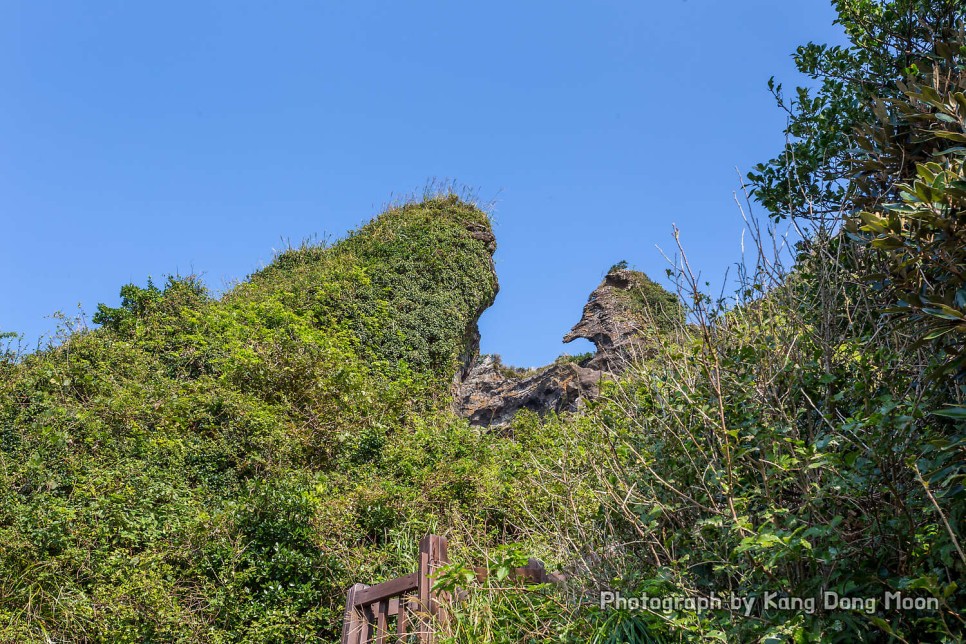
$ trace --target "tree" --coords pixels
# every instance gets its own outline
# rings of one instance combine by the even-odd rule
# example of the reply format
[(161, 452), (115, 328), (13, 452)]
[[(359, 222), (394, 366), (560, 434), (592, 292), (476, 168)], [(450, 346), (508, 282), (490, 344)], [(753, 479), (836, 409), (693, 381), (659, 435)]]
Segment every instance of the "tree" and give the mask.
[(956, 0), (835, 0), (838, 19), (851, 44), (846, 47), (810, 44), (799, 47), (794, 56), (797, 69), (820, 83), (816, 89), (797, 88), (794, 100), (785, 99), (780, 83), (768, 82), (779, 104), (788, 114), (785, 149), (776, 158), (756, 166), (748, 176), (756, 198), (776, 221), (788, 217), (815, 220), (833, 230), (841, 224), (848, 241), (865, 250), (861, 266), (848, 266), (862, 279), (880, 287), (882, 311), (912, 325), (922, 342), (932, 342), (939, 357), (938, 374), (966, 375), (966, 179), (963, 168), (966, 151), (966, 38), (964, 34), (965, 4)]
[(812, 43), (800, 46), (793, 56), (797, 69), (818, 83), (817, 88), (797, 87), (791, 98), (786, 95), (781, 84), (771, 79), (768, 84), (779, 105), (788, 115), (785, 147), (775, 158), (755, 166), (748, 176), (755, 197), (775, 220), (791, 217), (814, 219), (836, 218), (851, 210), (850, 160), (857, 128), (876, 122), (875, 111), (879, 101), (902, 97), (900, 85), (915, 62), (934, 55), (938, 46), (954, 41), (963, 20), (964, 8), (958, 0), (834, 0), (837, 22), (844, 29), (850, 44), (844, 47)]
[(896, 99), (875, 102), (875, 120), (856, 129), (857, 150), (851, 153), (854, 214), (847, 218), (846, 227), (851, 239), (873, 250), (882, 272), (868, 277), (878, 281), (895, 306), (887, 311), (917, 326), (923, 342), (932, 341), (942, 356), (938, 373), (966, 374), (966, 93), (966, 43), (961, 22), (958, 32), (906, 67), (907, 80), (896, 83), (901, 93)]

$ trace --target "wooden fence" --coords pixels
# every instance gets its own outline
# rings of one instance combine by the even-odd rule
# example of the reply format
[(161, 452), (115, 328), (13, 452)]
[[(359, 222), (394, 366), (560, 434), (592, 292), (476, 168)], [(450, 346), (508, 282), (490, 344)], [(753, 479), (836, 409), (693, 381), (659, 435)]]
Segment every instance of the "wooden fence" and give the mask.
[[(417, 642), (421, 644), (434, 644), (436, 624), (445, 624), (446, 619), (441, 602), (445, 597), (433, 590), (437, 569), (448, 562), (446, 538), (435, 535), (427, 535), (419, 542), (419, 566), (415, 572), (372, 586), (358, 583), (351, 587), (347, 597), (342, 638), (342, 644), (380, 644)], [(539, 560), (530, 559), (526, 567), (512, 569), (510, 576), (516, 579), (526, 579), (531, 583), (558, 582), (562, 577), (556, 574), (548, 575)], [(475, 567), (477, 578), (482, 581), (487, 575), (487, 568)]]

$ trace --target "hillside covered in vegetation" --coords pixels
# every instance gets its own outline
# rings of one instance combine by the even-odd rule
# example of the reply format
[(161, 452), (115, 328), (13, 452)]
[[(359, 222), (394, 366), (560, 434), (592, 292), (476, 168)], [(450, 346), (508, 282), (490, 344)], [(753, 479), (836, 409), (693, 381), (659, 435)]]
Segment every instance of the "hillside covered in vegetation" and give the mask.
[[(451, 194), (393, 207), (335, 244), (291, 249), (218, 299), (193, 277), (123, 287), (121, 307), (100, 306), (93, 329), (75, 329), (47, 350), (0, 359), (0, 642), (303, 642), (339, 640), (346, 589), (355, 582), (376, 583), (414, 570), (418, 538), (429, 531), (449, 537), (451, 561), (441, 583), (464, 586), (469, 594), (450, 604), (439, 638), (451, 642), (958, 641), (966, 631), (966, 532), (966, 43), (963, 8), (950, 0), (835, 1), (850, 46), (803, 45), (795, 54), (796, 65), (815, 82), (790, 98), (771, 85), (789, 115), (786, 148), (749, 174), (750, 206), (765, 208), (761, 219), (749, 217), (750, 253), (730, 297), (714, 296), (692, 271), (682, 243), (666, 289), (620, 263), (609, 270), (570, 337), (591, 337), (603, 351), (527, 372), (478, 355), (477, 318), (496, 297), (495, 239), (486, 213)], [(525, 586), (497, 574), (477, 584), (468, 566), (484, 562), (503, 571), (534, 555), (567, 576), (564, 584)], [(721, 608), (600, 606), (600, 592), (652, 598), (723, 598)], [(498, 398), (532, 387), (560, 387), (547, 405), (504, 405)], [(796, 242), (784, 256), (777, 222), (792, 223)], [(886, 596), (921, 599), (906, 606), (887, 605)], [(569, 375), (590, 380), (564, 391)]]
[(359, 576), (379, 576), (382, 566), (394, 566), (395, 532), (418, 535), (448, 514), (499, 490), (498, 481), (479, 476), (474, 434), (435, 413), (447, 406), (450, 381), (477, 336), (476, 319), (496, 294), (489, 223), (482, 212), (452, 197), (391, 209), (334, 246), (291, 249), (217, 301), (195, 279), (172, 279), (162, 288), (125, 286), (122, 307), (98, 310), (99, 330), (73, 333), (57, 348), (3, 363), (0, 384), (3, 494), (0, 506), (0, 641), (106, 641), (233, 640), (243, 634), (254, 641), (291, 641), (338, 630), (345, 587)]

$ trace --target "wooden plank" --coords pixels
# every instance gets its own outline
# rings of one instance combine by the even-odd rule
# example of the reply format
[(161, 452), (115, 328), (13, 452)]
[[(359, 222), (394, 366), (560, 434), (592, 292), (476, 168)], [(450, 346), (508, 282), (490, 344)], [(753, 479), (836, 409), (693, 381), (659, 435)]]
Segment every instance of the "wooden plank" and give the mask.
[(397, 609), (397, 639), (401, 642), (407, 642), (408, 626), (409, 626), (408, 611), (409, 603), (405, 597), (401, 597), (398, 603)]
[(394, 597), (417, 589), (418, 583), (418, 573), (412, 573), (367, 588), (356, 595), (355, 600), (355, 606), (370, 604)]
[(567, 572), (554, 572), (547, 574), (547, 580), (549, 583), (560, 584), (565, 583), (570, 576)]
[(420, 541), (419, 548), (419, 567), (417, 573), (417, 597), (423, 611), (428, 609), (430, 590), (430, 548), (427, 536)]
[(522, 570), (526, 571), (521, 575), (524, 578), (528, 579), (535, 584), (547, 583), (547, 574), (543, 562), (534, 558), (529, 558), (527, 566)]
[[(448, 562), (447, 539), (434, 535), (427, 535), (419, 542), (419, 566), (416, 572), (372, 586), (357, 584), (350, 588), (347, 597), (342, 640), (342, 644), (368, 644), (374, 636), (379, 644), (386, 644), (390, 638), (389, 617), (396, 616), (396, 641), (407, 642), (407, 636), (416, 634), (420, 644), (434, 644), (437, 623), (445, 627), (447, 619), (440, 601), (450, 599), (442, 594), (433, 591), (438, 569)], [(547, 573), (544, 564), (538, 560), (531, 558), (525, 567), (510, 570), (509, 579), (532, 584), (565, 582), (571, 575), (564, 572)], [(478, 582), (485, 580), (490, 572), (485, 567), (474, 567)], [(457, 589), (456, 599), (467, 596), (466, 589)]]
[(376, 644), (386, 644), (388, 637), (388, 600), (384, 599), (377, 604), (376, 613)]
[(420, 565), (418, 583), (420, 611), (425, 613), (420, 630), (422, 634), (420, 641), (426, 644), (432, 644), (435, 640), (435, 626), (434, 621), (445, 623), (445, 616), (441, 615), (439, 598), (433, 590), (433, 586), (436, 580), (438, 568), (448, 561), (447, 542), (445, 538), (435, 535), (426, 535), (420, 542)]
[(365, 617), (365, 626), (363, 644), (367, 644), (373, 640), (375, 633), (376, 616), (371, 603), (362, 607), (362, 610)]
[(473, 569), (476, 575), (477, 582), (483, 582), (488, 576), (488, 568), (479, 566), (474, 566)]
[[(433, 572), (432, 583), (436, 582), (438, 569), (448, 563), (448, 540), (442, 537), (436, 537), (437, 542), (436, 559)], [(447, 629), (449, 620), (445, 608), (450, 598), (447, 593), (441, 591), (436, 594), (434, 608), (436, 616), (441, 626)]]
[(343, 631), (341, 640), (342, 644), (364, 644), (362, 637), (366, 629), (363, 616), (361, 612), (356, 606), (355, 598), (358, 593), (367, 588), (365, 584), (357, 583), (350, 588), (347, 595), (346, 607), (344, 617)]
[[(508, 579), (514, 581), (524, 580), (529, 583), (534, 584), (545, 583), (549, 580), (545, 569), (542, 563), (535, 559), (531, 559), (527, 566), (514, 568), (509, 571)], [(489, 575), (489, 570), (485, 567), (476, 566), (473, 569), (476, 574), (477, 581), (483, 582)]]
[(431, 566), (434, 541), (434, 535), (427, 535), (419, 541), (419, 567), (417, 571), (417, 633), (419, 644), (433, 644), (435, 638), (433, 637), (431, 619), (432, 614), (431, 609), (432, 598), (431, 593)]
[[(427, 588), (425, 600), (425, 606), (430, 615), (435, 616), (438, 611), (438, 605), (437, 598), (432, 588), (436, 580), (436, 570), (439, 566), (441, 559), (441, 549), (445, 549), (445, 544), (440, 543), (441, 538), (436, 535), (428, 535), (424, 538), (427, 563), (425, 574), (425, 584)], [(420, 543), (421, 555), (424, 548), (423, 542)]]

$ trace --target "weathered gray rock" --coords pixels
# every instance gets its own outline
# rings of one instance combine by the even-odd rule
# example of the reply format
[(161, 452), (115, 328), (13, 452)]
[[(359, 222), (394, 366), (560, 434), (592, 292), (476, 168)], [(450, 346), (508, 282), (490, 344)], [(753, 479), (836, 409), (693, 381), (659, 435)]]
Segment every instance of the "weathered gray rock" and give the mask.
[(590, 339), (597, 349), (594, 355), (580, 363), (560, 360), (540, 369), (523, 370), (504, 366), (493, 356), (478, 358), (455, 378), (454, 408), (473, 425), (485, 426), (507, 423), (520, 409), (529, 409), (538, 413), (575, 411), (582, 401), (598, 396), (601, 378), (621, 373), (630, 362), (645, 354), (648, 337), (668, 328), (682, 319), (682, 308), (677, 298), (639, 272), (615, 267), (591, 294), (579, 322), (564, 337), (565, 343), (580, 338)]
[(484, 356), (475, 365), (458, 389), (457, 411), (474, 425), (495, 425), (504, 424), (521, 409), (528, 409), (539, 413), (573, 411), (581, 399), (596, 397), (602, 372), (571, 362), (560, 362), (535, 370), (517, 372), (500, 364), (494, 356)]
[(588, 367), (615, 374), (622, 372), (629, 362), (639, 358), (647, 353), (647, 339), (672, 326), (683, 318), (683, 311), (677, 296), (669, 292), (640, 272), (621, 268), (614, 268), (605, 277), (601, 284), (591, 293), (580, 320), (562, 339), (566, 344), (580, 337), (590, 340), (596, 347), (596, 354), (586, 363)]

